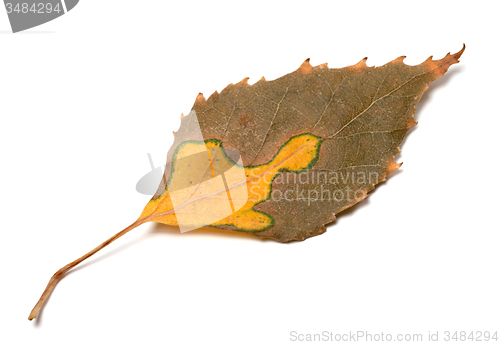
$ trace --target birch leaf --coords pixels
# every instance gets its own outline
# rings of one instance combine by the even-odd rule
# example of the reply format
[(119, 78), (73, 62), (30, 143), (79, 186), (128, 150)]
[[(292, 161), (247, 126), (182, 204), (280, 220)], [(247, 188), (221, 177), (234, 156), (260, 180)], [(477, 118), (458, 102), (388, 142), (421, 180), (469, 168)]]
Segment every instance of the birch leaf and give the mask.
[(272, 81), (261, 80), (250, 86), (247, 78), (211, 95), (208, 99), (199, 94), (189, 115), (183, 118), (173, 144), (168, 154), (165, 174), (156, 194), (147, 204), (138, 220), (88, 253), (57, 271), (51, 279), (28, 319), (34, 319), (53, 289), (64, 274), (83, 261), (139, 225), (151, 221), (178, 226), (182, 232), (204, 227), (250, 233), (260, 237), (285, 242), (305, 239), (325, 232), (325, 225), (333, 221), (338, 213), (363, 200), (374, 187), (402, 165), (393, 159), (400, 151), (399, 146), (408, 130), (416, 124), (414, 117), (415, 107), (430, 83), (443, 75), (451, 65), (457, 63), (466, 46), (461, 51), (438, 60), (429, 59), (414, 67), (403, 63), (404, 57), (400, 57), (380, 67), (367, 67), (366, 58), (352, 66), (332, 70), (325, 64), (313, 67), (307, 59), (296, 71)]
[[(207, 101), (200, 93), (193, 107), (198, 122), (192, 121), (193, 112), (183, 120), (169, 155), (169, 161), (174, 160), (173, 153), (184, 141), (197, 136), (200, 129), (203, 138), (218, 142), (218, 146), (239, 151), (248, 179), (249, 199), (242, 212), (237, 212), (219, 221), (207, 222), (202, 225), (225, 230), (249, 232), (257, 236), (284, 242), (303, 239), (326, 232), (325, 225), (335, 220), (335, 215), (364, 199), (373, 188), (402, 165), (393, 160), (400, 151), (399, 146), (408, 130), (416, 124), (414, 117), (415, 107), (430, 83), (443, 75), (451, 65), (457, 63), (466, 46), (458, 53), (436, 60), (429, 58), (420, 65), (410, 66), (403, 63), (404, 57), (400, 57), (380, 67), (367, 67), (365, 58), (355, 65), (340, 69), (329, 69), (326, 64), (312, 67), (307, 59), (298, 70), (273, 81), (263, 79), (250, 86), (246, 79), (210, 96)], [(289, 149), (290, 139), (305, 136), (311, 139), (305, 147), (311, 147), (315, 153), (307, 157), (306, 163), (301, 150), (294, 151), (277, 169), (270, 169), (280, 150)], [(162, 215), (172, 209), (165, 187), (171, 172), (167, 169), (163, 183), (141, 217), (155, 214), (153, 210), (160, 203), (164, 203), (155, 212)], [(172, 225), (180, 225), (171, 212), (169, 217), (157, 217), (155, 221)], [(274, 179), (257, 177), (262, 169), (268, 169)], [(215, 211), (211, 214), (221, 218), (222, 213)], [(253, 221), (263, 221), (259, 227)]]

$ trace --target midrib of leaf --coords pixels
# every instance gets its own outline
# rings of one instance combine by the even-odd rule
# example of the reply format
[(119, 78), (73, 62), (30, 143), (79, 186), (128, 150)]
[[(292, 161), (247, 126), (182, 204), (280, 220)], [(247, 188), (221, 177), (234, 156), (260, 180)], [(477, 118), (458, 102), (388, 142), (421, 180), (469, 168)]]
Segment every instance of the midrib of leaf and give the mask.
[[(356, 115), (346, 124), (339, 129), (339, 130), (329, 137), (326, 137), (325, 140), (331, 139), (333, 138), (338, 134), (345, 129), (353, 122), (368, 111), (373, 105), (389, 96), (410, 82), (416, 78), (423, 76), (432, 72), (438, 68), (444, 65), (445, 64), (442, 64), (437, 67), (433, 69), (423, 73), (413, 76), (393, 90), (375, 100), (371, 102), (371, 104), (362, 111)], [(424, 89), (421, 94), (426, 91)], [(377, 92), (378, 94), (378, 89)]]

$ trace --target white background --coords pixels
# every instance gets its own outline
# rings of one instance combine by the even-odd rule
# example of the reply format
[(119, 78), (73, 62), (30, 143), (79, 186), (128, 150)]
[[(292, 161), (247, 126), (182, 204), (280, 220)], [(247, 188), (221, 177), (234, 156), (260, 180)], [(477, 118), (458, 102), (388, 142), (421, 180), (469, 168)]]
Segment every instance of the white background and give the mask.
[[(290, 344), (290, 331), (301, 333), (367, 331), (376, 334), (420, 333), (452, 331), (500, 331), (498, 189), (498, 130), (500, 123), (498, 107), (498, 8), (494, 2), (346, 2), (260, 2), (82, 0), (70, 13), (54, 21), (19, 34), (12, 34), (5, 11), (0, 9), (0, 165), (1, 238), (0, 243), (0, 344)], [(135, 192), (135, 183), (149, 171), (148, 151), (157, 165), (163, 164), (182, 113), (188, 113), (198, 92), (208, 95), (248, 76), (251, 84), (264, 75), (269, 81), (294, 70), (308, 57), (313, 65), (328, 62), (331, 68), (351, 65), (368, 55), (368, 65), (381, 65), (403, 54), (408, 64), (418, 64), (432, 54), (437, 59), (461, 49), (463, 42), (468, 46), (458, 65), (453, 65), (445, 77), (434, 83), (416, 108), (419, 125), (409, 135), (397, 160), (405, 164), (367, 199), (343, 215), (324, 234), (299, 243), (282, 244), (246, 235), (199, 229), (182, 235), (174, 228), (151, 224), (142, 225), (74, 270), (60, 282), (36, 322), (26, 318), (54, 272), (135, 221), (150, 197)]]

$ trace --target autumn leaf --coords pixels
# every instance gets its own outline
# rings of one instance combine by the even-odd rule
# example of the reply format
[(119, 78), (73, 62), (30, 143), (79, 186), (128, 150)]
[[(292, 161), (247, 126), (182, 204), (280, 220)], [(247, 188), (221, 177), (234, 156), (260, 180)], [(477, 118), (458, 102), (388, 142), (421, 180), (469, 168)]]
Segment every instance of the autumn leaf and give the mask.
[(184, 117), (168, 154), (165, 174), (156, 194), (148, 203), (137, 221), (88, 253), (56, 272), (29, 317), (35, 318), (56, 284), (65, 273), (138, 225), (151, 221), (178, 226), (182, 232), (204, 227), (250, 233), (260, 237), (285, 242), (304, 239), (326, 232), (325, 225), (335, 220), (337, 214), (363, 200), (374, 187), (402, 165), (393, 159), (400, 151), (399, 146), (408, 130), (416, 124), (414, 117), (415, 107), (430, 83), (443, 75), (451, 65), (458, 63), (466, 45), (462, 49), (439, 60), (428, 59), (419, 65), (410, 66), (403, 63), (403, 56), (379, 67), (367, 67), (366, 58), (352, 66), (332, 70), (325, 64), (313, 67), (307, 59), (296, 71), (272, 81), (260, 80), (251, 86), (246, 78), (236, 84), (231, 84), (219, 93), (215, 92), (207, 99), (199, 94), (189, 115)]
[[(365, 58), (355, 65), (340, 69), (329, 69), (326, 64), (312, 67), (307, 60), (294, 72), (273, 81), (263, 79), (250, 86), (246, 79), (225, 88), (220, 94), (216, 92), (207, 101), (200, 93), (193, 107), (198, 122), (190, 121), (189, 116), (184, 119), (169, 154), (169, 161), (174, 160), (175, 149), (186, 140), (196, 137), (201, 129), (203, 138), (217, 141), (221, 147), (238, 150), (247, 172), (250, 191), (257, 179), (263, 184), (258, 195), (251, 195), (244, 209), (252, 211), (236, 213), (220, 221), (204, 223), (205, 226), (232, 231), (242, 231), (284, 242), (303, 239), (323, 233), (327, 224), (335, 220), (335, 215), (364, 199), (373, 188), (401, 166), (393, 158), (400, 152), (399, 146), (407, 131), (416, 124), (414, 118), (415, 106), (432, 81), (443, 75), (452, 64), (457, 63), (465, 47), (461, 51), (438, 60), (429, 59), (417, 66), (409, 66), (403, 63), (404, 57), (400, 57), (381, 67), (367, 67)], [(298, 167), (285, 169), (271, 184), (269, 178), (254, 179), (258, 167), (267, 167), (280, 150), (287, 147), (290, 138), (308, 134), (316, 138), (308, 143), (319, 151), (308, 159), (315, 162), (305, 172)], [(172, 210), (163, 184), (144, 211), (142, 217), (158, 215)], [(172, 213), (170, 217), (160, 216), (154, 221), (172, 225), (179, 225)], [(297, 163), (302, 159), (300, 150), (287, 158), (287, 164)], [(265, 217), (267, 226), (257, 227), (250, 225), (253, 220)], [(164, 181), (168, 181), (171, 172), (167, 169)], [(238, 213), (240, 218), (234, 219)]]

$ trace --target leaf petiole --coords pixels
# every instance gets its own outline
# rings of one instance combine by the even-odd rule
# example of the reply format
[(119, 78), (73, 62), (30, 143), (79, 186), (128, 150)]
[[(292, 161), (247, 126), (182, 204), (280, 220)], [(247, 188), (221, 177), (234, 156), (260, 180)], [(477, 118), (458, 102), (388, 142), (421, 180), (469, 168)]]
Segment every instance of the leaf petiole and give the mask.
[(47, 286), (41, 296), (39, 300), (31, 312), (28, 318), (30, 320), (36, 318), (41, 309), (55, 287), (59, 281), (66, 273), (79, 264), (96, 253), (133, 229), (149, 220), (148, 218), (141, 218), (126, 228), (116, 234), (89, 252), (78, 259), (72, 262), (58, 270), (51, 278)]

